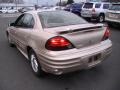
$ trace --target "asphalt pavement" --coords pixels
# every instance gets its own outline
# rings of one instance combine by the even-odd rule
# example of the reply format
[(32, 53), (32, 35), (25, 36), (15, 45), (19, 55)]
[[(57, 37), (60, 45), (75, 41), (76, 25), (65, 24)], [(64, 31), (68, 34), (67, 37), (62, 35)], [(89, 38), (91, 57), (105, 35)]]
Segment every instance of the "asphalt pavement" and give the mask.
[(58, 76), (53, 75), (49, 74), (44, 77), (40, 78), (36, 77), (33, 73), (28, 61), (16, 48), (12, 48), (8, 45), (5, 33), (8, 23), (14, 21), (15, 18), (7, 18), (0, 17), (0, 90), (120, 90), (120, 29), (116, 28), (110, 28), (111, 30), (111, 38), (113, 42), (113, 50), (111, 55), (108, 59), (103, 62), (98, 66), (94, 68), (87, 70), (83, 70), (72, 73), (67, 74)]

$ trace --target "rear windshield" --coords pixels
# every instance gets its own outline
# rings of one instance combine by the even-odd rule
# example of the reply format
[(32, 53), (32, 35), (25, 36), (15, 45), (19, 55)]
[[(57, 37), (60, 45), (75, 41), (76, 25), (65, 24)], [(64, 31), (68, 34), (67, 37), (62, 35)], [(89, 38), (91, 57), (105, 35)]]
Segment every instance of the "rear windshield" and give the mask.
[(82, 6), (82, 4), (72, 4), (72, 7), (75, 8), (81, 8)]
[(93, 3), (85, 3), (83, 7), (84, 8), (93, 8)]
[(38, 13), (41, 23), (44, 29), (45, 28), (49, 28), (56, 27), (65, 26), (72, 25), (83, 24), (87, 23), (87, 22), (78, 16), (72, 13), (64, 11), (43, 11), (45, 12), (40, 12)]
[(67, 5), (66, 8), (69, 9), (71, 5)]
[(111, 6), (110, 9), (111, 10), (115, 10), (120, 11), (120, 4), (115, 4)]

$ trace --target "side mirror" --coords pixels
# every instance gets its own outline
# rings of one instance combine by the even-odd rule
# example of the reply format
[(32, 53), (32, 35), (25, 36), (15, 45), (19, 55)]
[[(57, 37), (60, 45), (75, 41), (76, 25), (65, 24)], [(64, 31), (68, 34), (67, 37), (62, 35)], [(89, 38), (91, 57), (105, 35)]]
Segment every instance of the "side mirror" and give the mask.
[(16, 24), (14, 23), (10, 23), (9, 26), (14, 26)]

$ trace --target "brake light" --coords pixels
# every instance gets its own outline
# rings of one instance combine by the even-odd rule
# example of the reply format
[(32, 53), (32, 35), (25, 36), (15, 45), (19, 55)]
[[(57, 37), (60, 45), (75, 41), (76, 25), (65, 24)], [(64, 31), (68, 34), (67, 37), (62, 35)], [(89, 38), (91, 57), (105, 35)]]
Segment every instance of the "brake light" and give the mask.
[(92, 11), (94, 14), (96, 12), (94, 8), (93, 7)]
[(73, 47), (73, 46), (68, 40), (63, 37), (59, 36), (55, 36), (57, 37), (54, 37), (48, 40), (45, 46), (46, 48), (46, 49), (54, 51), (58, 51), (63, 50), (72, 49)]
[(110, 36), (110, 31), (108, 27), (106, 27), (106, 30), (103, 37), (102, 41), (103, 41), (109, 38)]

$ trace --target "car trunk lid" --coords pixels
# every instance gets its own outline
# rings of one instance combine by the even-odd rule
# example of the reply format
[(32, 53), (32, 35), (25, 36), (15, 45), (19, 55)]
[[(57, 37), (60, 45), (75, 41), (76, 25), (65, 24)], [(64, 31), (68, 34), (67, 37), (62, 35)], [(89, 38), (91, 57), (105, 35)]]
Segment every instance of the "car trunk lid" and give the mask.
[(105, 30), (104, 30), (102, 25), (100, 24), (95, 24), (97, 25), (91, 24), (81, 24), (83, 25), (78, 25), (66, 26), (53, 28), (45, 29), (44, 30), (51, 33), (55, 33), (57, 36), (61, 36), (66, 38), (67, 39), (77, 48), (85, 47), (90, 46), (95, 44), (100, 43), (104, 35)]

